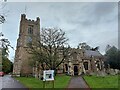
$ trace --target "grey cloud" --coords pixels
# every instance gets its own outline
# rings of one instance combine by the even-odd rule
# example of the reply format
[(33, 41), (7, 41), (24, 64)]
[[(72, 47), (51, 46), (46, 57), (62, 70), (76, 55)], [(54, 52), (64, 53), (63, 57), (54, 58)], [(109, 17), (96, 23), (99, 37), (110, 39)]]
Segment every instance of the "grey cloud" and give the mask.
[(43, 0), (45, 1), (41, 0), (7, 0), (10, 2), (118, 2), (120, 0), (73, 0), (75, 1), (71, 0), (56, 0), (58, 1), (54, 0)]
[[(20, 15), (21, 14), (25, 12), (25, 6), (27, 6), (26, 15), (27, 13), (27, 18), (34, 19), (38, 16), (40, 17), (41, 21), (41, 27), (48, 27), (50, 26), (55, 27), (59, 27), (63, 29), (66, 33), (66, 35), (69, 39), (69, 43), (72, 47), (76, 47), (80, 42), (86, 42), (92, 46), (100, 46), (101, 53), (102, 52), (103, 52), (107, 44), (112, 44), (118, 46), (116, 45), (117, 41), (117, 36), (116, 38), (117, 30), (117, 18), (118, 14), (117, 9), (117, 3), (98, 3), (96, 2), (92, 3), (85, 2), (87, 3), (62, 3), (64, 2), (58, 3), (42, 3), (36, 2), (38, 3), (8, 3), (7, 7), (6, 8), (10, 9), (10, 13), (8, 17), (7, 18), (7, 23), (3, 25), (4, 32), (7, 38), (8, 37), (9, 38), (12, 43), (12, 44), (14, 47), (15, 48), (18, 35), (19, 31), (19, 27)], [(11, 58), (14, 55), (12, 50)], [(104, 8), (104, 12), (103, 10)]]
[(110, 12), (111, 14), (114, 9), (115, 8), (116, 8), (118, 3), (116, 2), (117, 3), (113, 2), (108, 2), (110, 3), (106, 2), (99, 2), (101, 3), (96, 3), (95, 6), (94, 14), (95, 12), (97, 16), (101, 16), (110, 14)]
[(92, 25), (99, 23), (101, 20), (101, 22), (106, 21), (107, 22), (108, 21), (112, 21), (113, 19), (113, 15), (117, 15), (115, 16), (119, 15), (117, 13), (117, 3), (107, 3), (103, 2), (105, 3), (86, 3), (86, 4), (81, 11), (76, 11), (78, 12), (75, 18), (73, 17), (75, 19), (68, 19), (68, 22), (72, 21), (71, 22), (71, 23), (76, 24), (81, 24), (87, 26), (91, 25), (94, 24)]

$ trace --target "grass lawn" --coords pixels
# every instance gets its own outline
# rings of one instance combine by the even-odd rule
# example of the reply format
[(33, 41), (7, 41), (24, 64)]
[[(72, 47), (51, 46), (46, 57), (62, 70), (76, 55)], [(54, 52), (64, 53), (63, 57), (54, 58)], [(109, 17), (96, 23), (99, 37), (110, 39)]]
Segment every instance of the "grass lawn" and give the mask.
[(118, 88), (118, 75), (113, 76), (109, 75), (108, 76), (102, 77), (98, 76), (100, 77), (94, 76), (84, 76), (84, 78), (90, 87), (91, 88)]
[[(17, 77), (16, 79), (18, 80), (24, 85), (29, 88), (43, 88), (43, 81), (37, 79), (32, 77)], [(55, 77), (54, 88), (66, 88), (68, 84), (71, 77), (70, 76), (62, 75), (58, 75)], [(52, 88), (53, 84), (52, 82), (46, 82), (45, 88)]]

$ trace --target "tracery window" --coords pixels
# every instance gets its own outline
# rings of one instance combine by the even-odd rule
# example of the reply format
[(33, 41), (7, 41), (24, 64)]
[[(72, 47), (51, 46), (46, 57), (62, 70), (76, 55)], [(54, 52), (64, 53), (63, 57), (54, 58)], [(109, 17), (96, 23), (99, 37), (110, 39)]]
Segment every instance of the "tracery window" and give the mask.
[(73, 55), (73, 59), (76, 60), (77, 60), (77, 52), (74, 52)]

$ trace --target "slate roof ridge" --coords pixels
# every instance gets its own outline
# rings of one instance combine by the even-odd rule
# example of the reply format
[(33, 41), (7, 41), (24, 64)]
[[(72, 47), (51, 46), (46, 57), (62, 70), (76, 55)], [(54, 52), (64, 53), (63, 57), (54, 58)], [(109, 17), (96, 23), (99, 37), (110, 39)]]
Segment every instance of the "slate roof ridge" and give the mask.
[(96, 51), (90, 50), (85, 50), (85, 55), (88, 56), (102, 56), (102, 55), (97, 49)]

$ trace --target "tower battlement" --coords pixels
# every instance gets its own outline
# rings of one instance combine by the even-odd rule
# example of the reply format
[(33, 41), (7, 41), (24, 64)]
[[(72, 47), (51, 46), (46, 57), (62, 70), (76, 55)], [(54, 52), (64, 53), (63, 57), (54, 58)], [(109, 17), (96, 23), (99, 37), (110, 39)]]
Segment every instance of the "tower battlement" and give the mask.
[(26, 75), (26, 73), (28, 74), (32, 73), (32, 68), (29, 64), (31, 56), (28, 52), (27, 53), (26, 47), (29, 48), (30, 48), (29, 44), (30, 46), (30, 42), (31, 44), (34, 43), (35, 39), (40, 37), (40, 18), (38, 17), (37, 16), (36, 20), (27, 19), (26, 15), (25, 14), (21, 14), (20, 26), (19, 31), (19, 36), (17, 40), (17, 44), (15, 53), (15, 57), (13, 70), (13, 74), (20, 75)]
[(39, 23), (40, 22), (40, 18), (38, 17), (37, 16), (36, 20), (27, 19), (25, 14), (21, 14), (21, 21), (26, 21), (32, 23)]

